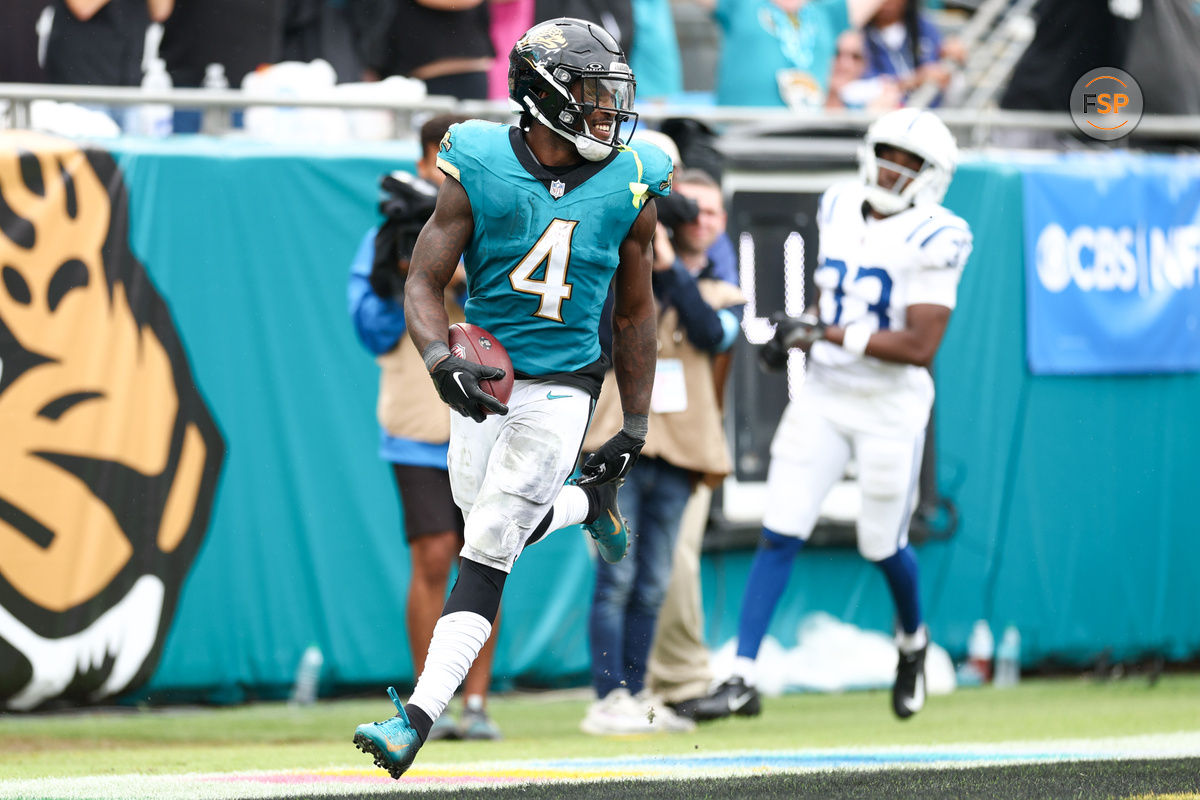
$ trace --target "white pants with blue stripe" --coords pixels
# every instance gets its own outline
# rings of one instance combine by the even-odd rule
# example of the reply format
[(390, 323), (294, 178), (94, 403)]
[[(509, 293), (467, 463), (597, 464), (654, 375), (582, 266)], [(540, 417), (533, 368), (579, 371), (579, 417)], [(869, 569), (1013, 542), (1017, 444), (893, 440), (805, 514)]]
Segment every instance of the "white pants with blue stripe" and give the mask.
[(847, 474), (847, 468), (853, 462), (861, 497), (861, 508), (857, 525), (857, 547), (864, 558), (873, 561), (885, 560), (907, 544), (909, 523), (915, 502), (925, 436), (932, 398), (916, 392), (863, 393), (834, 389), (810, 377), (786, 408), (772, 442), (764, 526), (777, 533), (808, 540), (818, 519), (822, 502), (833, 486)]

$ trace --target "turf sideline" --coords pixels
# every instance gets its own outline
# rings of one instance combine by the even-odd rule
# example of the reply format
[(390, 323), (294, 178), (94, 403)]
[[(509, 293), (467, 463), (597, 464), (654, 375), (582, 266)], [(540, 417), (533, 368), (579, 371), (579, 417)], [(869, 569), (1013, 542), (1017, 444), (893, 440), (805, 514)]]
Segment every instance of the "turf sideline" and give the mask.
[(517, 785), (642, 780), (685, 780), (826, 772), (935, 769), (1070, 762), (1200, 757), (1200, 731), (1104, 739), (873, 748), (837, 748), (790, 751), (735, 751), (701, 755), (578, 759), (545, 759), (481, 763), (469, 767), (462, 764), (418, 764), (400, 781), (394, 781), (381, 771), (357, 766), (306, 771), (277, 771), (167, 775), (134, 775), (36, 779), (0, 782), (0, 798), (161, 798), (165, 800), (229, 800), (250, 797), (258, 798), (415, 793), (453, 789), (513, 787)]

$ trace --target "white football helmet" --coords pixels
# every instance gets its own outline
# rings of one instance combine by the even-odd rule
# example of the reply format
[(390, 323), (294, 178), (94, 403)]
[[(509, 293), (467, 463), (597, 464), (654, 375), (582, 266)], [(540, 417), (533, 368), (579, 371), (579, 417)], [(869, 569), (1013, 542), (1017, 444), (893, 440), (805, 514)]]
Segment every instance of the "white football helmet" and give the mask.
[[(871, 124), (859, 150), (860, 175), (867, 188), (866, 200), (878, 213), (890, 215), (917, 204), (939, 204), (947, 191), (957, 163), (958, 149), (953, 135), (938, 117), (928, 111), (906, 108), (887, 113)], [(922, 159), (923, 165), (915, 171), (878, 158), (877, 149), (881, 144), (906, 151)], [(878, 179), (881, 163), (885, 168), (898, 172), (901, 176), (890, 190), (879, 185)]]

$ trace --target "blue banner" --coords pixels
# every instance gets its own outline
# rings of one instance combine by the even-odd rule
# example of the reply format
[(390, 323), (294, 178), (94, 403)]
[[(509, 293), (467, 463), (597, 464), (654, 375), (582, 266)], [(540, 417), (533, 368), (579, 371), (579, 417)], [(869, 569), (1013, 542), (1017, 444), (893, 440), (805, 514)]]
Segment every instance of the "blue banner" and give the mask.
[(1024, 176), (1024, 201), (1028, 363), (1033, 374), (1107, 374), (1200, 371), (1200, 159), (1104, 158), (1067, 158), (1054, 168), (1028, 171)]

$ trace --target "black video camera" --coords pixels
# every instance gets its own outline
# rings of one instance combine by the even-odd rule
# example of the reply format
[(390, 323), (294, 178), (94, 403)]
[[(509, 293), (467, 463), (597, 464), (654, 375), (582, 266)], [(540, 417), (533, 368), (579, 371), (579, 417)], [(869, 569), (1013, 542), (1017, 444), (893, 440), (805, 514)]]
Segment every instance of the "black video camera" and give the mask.
[(369, 279), (374, 293), (384, 299), (402, 296), (405, 277), (399, 266), (410, 259), (419, 233), (433, 212), (436, 204), (437, 188), (431, 183), (404, 171), (395, 171), (382, 176), (380, 183), (382, 195), (378, 208), (384, 219), (376, 233), (374, 258)]
[(696, 201), (677, 192), (674, 192), (668, 196), (656, 198), (656, 205), (658, 213), (658, 220), (671, 231), (680, 225), (694, 221), (699, 216), (699, 208)]

